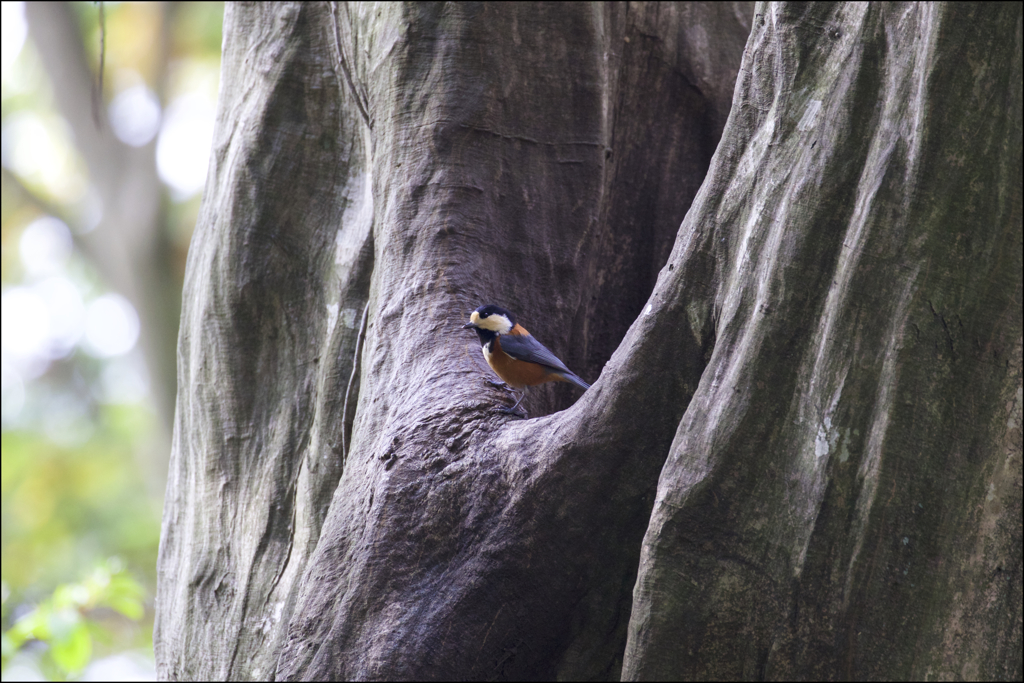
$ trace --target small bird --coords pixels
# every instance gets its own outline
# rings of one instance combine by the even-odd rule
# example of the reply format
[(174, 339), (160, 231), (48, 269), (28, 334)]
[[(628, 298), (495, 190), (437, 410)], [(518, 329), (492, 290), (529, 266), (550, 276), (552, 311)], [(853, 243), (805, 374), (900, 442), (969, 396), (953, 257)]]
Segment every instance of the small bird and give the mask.
[(462, 329), (474, 329), (479, 336), (484, 357), (491, 368), (505, 383), (521, 390), (523, 394), (511, 409), (500, 409), (504, 412), (514, 413), (525, 396), (527, 387), (553, 381), (570, 382), (586, 390), (591, 386), (572, 372), (548, 349), (535, 339), (527, 330), (517, 323), (514, 315), (509, 311), (495, 305), (483, 305), (471, 313), (469, 322)]

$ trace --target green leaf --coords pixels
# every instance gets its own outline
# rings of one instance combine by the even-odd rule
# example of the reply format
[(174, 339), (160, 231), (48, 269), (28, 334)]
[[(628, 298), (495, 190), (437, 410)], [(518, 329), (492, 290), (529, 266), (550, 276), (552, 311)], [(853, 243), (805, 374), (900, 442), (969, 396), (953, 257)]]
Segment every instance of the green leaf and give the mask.
[(66, 584), (58, 587), (53, 594), (53, 603), (56, 608), (79, 607), (87, 605), (90, 601), (92, 597), (88, 588), (80, 584)]
[(23, 643), (30, 638), (45, 640), (50, 639), (50, 627), (51, 614), (49, 609), (37, 608), (18, 621), (8, 633), (14, 638), (19, 647)]
[(135, 620), (141, 619), (144, 613), (144, 608), (141, 602), (137, 599), (133, 597), (125, 595), (111, 596), (108, 602), (109, 607), (115, 610), (130, 619)]
[(145, 595), (145, 591), (139, 583), (129, 575), (125, 573), (113, 574), (110, 579), (107, 591), (109, 595), (117, 597), (124, 597), (141, 598)]
[(92, 653), (92, 641), (87, 624), (80, 621), (64, 638), (54, 638), (51, 644), (50, 653), (55, 663), (63, 670), (70, 674), (78, 673), (89, 661)]

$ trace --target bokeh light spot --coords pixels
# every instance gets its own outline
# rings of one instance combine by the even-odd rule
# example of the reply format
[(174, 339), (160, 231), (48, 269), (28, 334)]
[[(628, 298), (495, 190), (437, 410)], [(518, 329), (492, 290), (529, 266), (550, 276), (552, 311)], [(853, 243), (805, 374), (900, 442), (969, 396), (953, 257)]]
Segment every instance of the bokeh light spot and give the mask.
[(124, 354), (131, 350), (137, 342), (140, 330), (139, 318), (134, 308), (126, 298), (115, 293), (109, 293), (99, 297), (88, 305), (86, 319), (84, 348), (90, 354), (100, 358), (108, 358)]
[(49, 317), (45, 301), (34, 288), (26, 286), (16, 286), (5, 291), (0, 299), (0, 344), (4, 353), (25, 361), (39, 354), (40, 350), (45, 347), (50, 334)]
[(46, 279), (34, 286), (35, 291), (45, 303), (49, 319), (48, 335), (40, 352), (52, 360), (63, 358), (70, 354), (84, 333), (85, 307), (79, 288), (67, 277), (60, 274)]
[(72, 135), (65, 121), (57, 116), (41, 116), (29, 110), (20, 110), (5, 117), (2, 133), (2, 164), (31, 185), (38, 185), (45, 189), (50, 198), (62, 203), (75, 203), (85, 194), (87, 183), (75, 148), (72, 143)]
[(71, 255), (73, 248), (72, 236), (69, 228), (63, 221), (51, 216), (44, 216), (30, 223), (23, 231), (19, 243), (19, 253), (25, 270), (30, 276), (39, 277), (61, 272)]
[(157, 167), (160, 178), (170, 186), (172, 196), (179, 201), (186, 199), (202, 189), (205, 183), (213, 137), (215, 118), (214, 104), (201, 95), (190, 94), (177, 98), (166, 110), (157, 146)]
[(24, 14), (24, 2), (3, 2), (0, 6), (0, 25), (2, 25), (2, 38), (0, 38), (0, 70), (3, 79), (7, 79), (14, 61), (21, 52), (27, 33), (27, 26)]
[(109, 107), (110, 123), (115, 134), (122, 142), (135, 147), (140, 147), (149, 143), (160, 129), (161, 109), (157, 96), (146, 85), (140, 84), (125, 89), (114, 98)]

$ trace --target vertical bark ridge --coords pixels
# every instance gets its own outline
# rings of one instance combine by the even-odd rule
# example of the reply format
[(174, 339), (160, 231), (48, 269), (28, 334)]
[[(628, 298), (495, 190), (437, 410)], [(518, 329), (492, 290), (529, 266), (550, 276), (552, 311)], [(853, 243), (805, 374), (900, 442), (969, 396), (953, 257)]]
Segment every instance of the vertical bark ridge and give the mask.
[[(705, 187), (683, 225), (709, 223), (720, 231), (724, 268), (719, 286), (717, 343), (709, 366), (676, 436), (646, 536), (623, 678), (869, 678), (937, 675), (1013, 677), (1019, 666), (1006, 658), (1007, 642), (1019, 642), (1018, 614), (983, 605), (979, 593), (1004, 606), (1019, 580), (981, 588), (1020, 552), (1020, 531), (985, 529), (985, 500), (1013, 505), (1007, 485), (1020, 470), (993, 471), (1005, 458), (1001, 435), (966, 426), (1013, 409), (1012, 386), (1020, 381), (1020, 319), (1004, 312), (1020, 303), (1019, 214), (998, 199), (1020, 184), (1020, 101), (1008, 106), (999, 96), (1019, 71), (1020, 9), (986, 13), (952, 5), (862, 6), (759, 6), (730, 120)], [(988, 635), (969, 635), (978, 655), (961, 645), (968, 623)], [(991, 271), (965, 266), (992, 263)]]

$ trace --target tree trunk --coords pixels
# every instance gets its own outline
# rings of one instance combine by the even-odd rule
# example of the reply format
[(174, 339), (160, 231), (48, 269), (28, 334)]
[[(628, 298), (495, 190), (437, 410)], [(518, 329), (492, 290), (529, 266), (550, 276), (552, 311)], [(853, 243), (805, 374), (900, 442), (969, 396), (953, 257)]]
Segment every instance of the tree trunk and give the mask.
[[(456, 4), (249, 5), (228, 7), (215, 163), (189, 257), (181, 328), (178, 411), (159, 566), (157, 660), (164, 678), (718, 678), (1017, 677), (1021, 676), (1021, 6), (773, 6), (641, 4)], [(569, 385), (532, 391), (525, 421), (494, 411), (507, 404), (463, 322), (483, 302), (503, 305), (593, 387), (580, 397)]]
[(705, 184), (680, 230), (715, 254), (715, 350), (672, 443), (645, 539), (623, 673), (623, 678), (918, 679), (922, 678), (1017, 679), (1021, 678), (1021, 110), (1021, 5), (839, 5), (759, 6), (736, 90), (733, 112)]

